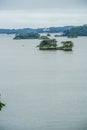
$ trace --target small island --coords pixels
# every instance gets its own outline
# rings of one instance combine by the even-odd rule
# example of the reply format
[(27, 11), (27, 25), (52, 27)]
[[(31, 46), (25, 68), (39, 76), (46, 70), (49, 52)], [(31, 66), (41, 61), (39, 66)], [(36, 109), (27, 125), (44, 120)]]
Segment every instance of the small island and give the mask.
[(38, 38), (44, 40), (45, 38), (45, 40), (50, 38), (47, 36), (41, 36)]
[(77, 34), (70, 34), (66, 37), (71, 38), (77, 38), (78, 37)]
[(47, 35), (49, 38), (51, 36), (48, 32)]
[(0, 101), (0, 112), (3, 106), (4, 108), (5, 104), (4, 104)]
[[(0, 112), (1, 110), (5, 105), (5, 104), (0, 101)], [(0, 94), (0, 98), (1, 100), (1, 96)]]
[(58, 49), (66, 51), (72, 51), (72, 49), (74, 45), (72, 41), (63, 41), (61, 42), (62, 46), (58, 47)]
[(39, 39), (40, 38), (40, 34), (32, 32), (31, 33), (21, 34), (16, 34), (14, 38), (12, 38), (18, 40), (23, 39)]
[(43, 39), (41, 40), (45, 39), (49, 39), (49, 37), (47, 36), (42, 35), (44, 36), (40, 36), (40, 34), (32, 32), (32, 33), (19, 34), (16, 34), (14, 38), (12, 38), (17, 40), (26, 39)]
[(43, 39), (37, 47), (39, 47), (40, 50), (57, 50), (57, 43), (56, 39), (45, 39), (44, 41)]
[(59, 35), (57, 34), (53, 35), (56, 37), (59, 37)]
[(72, 41), (62, 41), (61, 44), (63, 45), (59, 46), (58, 47), (57, 43), (56, 39), (45, 39), (47, 40), (42, 40), (38, 46), (36, 47), (39, 47), (39, 50), (59, 50), (68, 51), (72, 51), (72, 47), (74, 46)]

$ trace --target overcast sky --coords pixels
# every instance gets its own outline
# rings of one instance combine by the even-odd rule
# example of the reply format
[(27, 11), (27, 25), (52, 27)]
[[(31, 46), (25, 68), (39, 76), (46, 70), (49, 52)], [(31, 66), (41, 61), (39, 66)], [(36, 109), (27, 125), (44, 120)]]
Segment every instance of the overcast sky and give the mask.
[(33, 28), (42, 27), (59, 26), (76, 25), (80, 25), (87, 24), (87, 0), (0, 0), (0, 28), (28, 28), (26, 27)]

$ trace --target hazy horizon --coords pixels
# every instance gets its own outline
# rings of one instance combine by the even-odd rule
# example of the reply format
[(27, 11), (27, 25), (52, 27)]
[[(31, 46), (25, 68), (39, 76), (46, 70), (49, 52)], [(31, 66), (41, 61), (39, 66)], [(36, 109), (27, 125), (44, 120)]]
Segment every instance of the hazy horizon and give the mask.
[(31, 0), (33, 1), (25, 0), (18, 0), (20, 1), (15, 0), (11, 1), (12, 0), (0, 0), (0, 28), (11, 28), (9, 29), (16, 28), (42, 28), (62, 26), (68, 26), (68, 25), (72, 26), (72, 25), (76, 26), (83, 25), (87, 23), (87, 1), (85, 0), (51, 0), (53, 1), (47, 0), (43, 0), (45, 1), (39, 0)]
[[(4, 28), (0, 28), (1, 29), (11, 29), (9, 30), (16, 29), (14, 30), (19, 29), (28, 29), (26, 28), (31, 29), (39, 29), (46, 28), (55, 27), (53, 28), (59, 27), (63, 27), (72, 26), (76, 26), (77, 28), (77, 25), (68, 25), (60, 26), (62, 25), (58, 26), (54, 26), (42, 27), (22, 27), (10, 28), (11, 27)], [(82, 25), (78, 25), (78, 26), (82, 26), (87, 24), (83, 24)]]

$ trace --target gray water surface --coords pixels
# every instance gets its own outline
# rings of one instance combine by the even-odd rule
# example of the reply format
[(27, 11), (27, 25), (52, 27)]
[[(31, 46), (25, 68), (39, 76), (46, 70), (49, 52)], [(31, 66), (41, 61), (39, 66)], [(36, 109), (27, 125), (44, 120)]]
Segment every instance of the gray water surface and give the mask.
[(87, 130), (87, 57), (87, 37), (83, 37), (68, 39), (65, 37), (61, 37), (57, 38), (59, 44), (62, 40), (72, 40), (75, 45), (72, 52), (54, 51), (40, 51), (35, 47), (41, 41), (37, 40), (12, 40), (13, 36), (9, 35), (0, 35), (0, 92), (2, 96), (2, 100), (6, 105), (0, 113), (0, 130)]

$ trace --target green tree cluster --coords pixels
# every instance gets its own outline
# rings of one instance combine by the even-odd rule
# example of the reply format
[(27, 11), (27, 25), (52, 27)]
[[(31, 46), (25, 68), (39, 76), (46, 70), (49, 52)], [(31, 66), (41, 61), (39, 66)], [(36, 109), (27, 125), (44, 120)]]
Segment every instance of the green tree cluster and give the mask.
[(5, 104), (4, 104), (0, 101), (0, 112), (3, 106), (4, 108)]
[(87, 25), (83, 25), (85, 26), (81, 26), (75, 27), (71, 29), (64, 31), (64, 36), (72, 37), (83, 36), (87, 36)]
[(44, 41), (43, 39), (37, 47), (39, 47), (40, 50), (49, 49), (56, 49), (57, 45), (57, 43), (56, 39), (45, 39)]
[(61, 44), (62, 44), (61, 49), (65, 50), (63, 51), (68, 51), (72, 50), (72, 48), (74, 45), (72, 41), (62, 41)]

